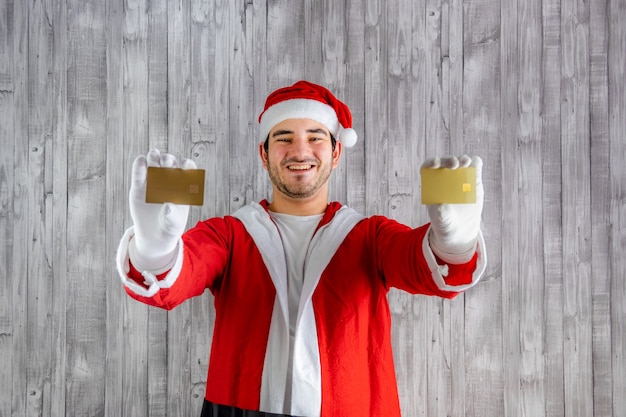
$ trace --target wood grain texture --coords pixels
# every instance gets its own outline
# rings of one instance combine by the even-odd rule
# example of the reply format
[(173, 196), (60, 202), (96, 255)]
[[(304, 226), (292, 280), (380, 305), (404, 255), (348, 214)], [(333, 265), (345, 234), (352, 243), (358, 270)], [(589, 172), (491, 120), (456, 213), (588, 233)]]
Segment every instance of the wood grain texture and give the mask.
[(590, 187), (589, 88), (589, 4), (584, 2), (570, 2), (562, 4), (561, 13), (562, 49), (561, 77), (562, 93), (561, 107), (562, 189), (563, 258), (563, 272), (566, 283), (563, 288), (564, 374), (565, 415), (580, 416), (593, 415), (591, 304), (591, 215)]
[(592, 252), (591, 256), (592, 280), (591, 286), (592, 298), (592, 351), (594, 415), (612, 415), (612, 400), (611, 343), (610, 290), (611, 276), (609, 267), (610, 257), (609, 240), (605, 237), (610, 235), (609, 183), (610, 143), (608, 125), (608, 75), (606, 70), (608, 63), (608, 29), (607, 20), (608, 2), (600, 1), (590, 5), (590, 33), (589, 54), (590, 100), (591, 192), (591, 240)]
[(623, 258), (626, 244), (626, 174), (624, 163), (626, 159), (626, 143), (624, 139), (626, 130), (626, 59), (626, 29), (623, 24), (626, 14), (626, 4), (622, 2), (609, 2), (608, 11), (609, 32), (608, 39), (608, 115), (610, 184), (609, 201), (609, 216), (610, 232), (606, 238), (609, 242), (611, 310), (611, 368), (613, 417), (626, 413), (626, 397), (620, 394), (626, 391), (626, 322), (626, 304), (622, 301), (626, 296), (626, 263)]
[(486, 195), (483, 222), (489, 262), (483, 283), (453, 300), (409, 296), (393, 289), (389, 294), (400, 401), (404, 416), (468, 416), (623, 417), (626, 413), (626, 271), (626, 140), (626, 5), (623, 1), (491, 0), (226, 1), (188, 0), (70, 0), (22, 1), (0, 0), (0, 387), (0, 416), (199, 416), (204, 394), (214, 315), (209, 292), (165, 313), (128, 299), (117, 278), (113, 259), (121, 234), (131, 223), (127, 200), (133, 158), (153, 147), (192, 159), (207, 171), (205, 206), (192, 208), (189, 225), (210, 216), (228, 214), (250, 202), (270, 197), (270, 183), (258, 157), (258, 116), (269, 91), (305, 78), (325, 85), (350, 106), (359, 139), (355, 148), (346, 149), (331, 181), (331, 196), (368, 215), (383, 214), (415, 227), (429, 221), (420, 200), (419, 167), (426, 157), (465, 153), (483, 157)]
[(560, 112), (561, 90), (560, 80), (561, 74), (561, 49), (560, 4), (557, 0), (542, 3), (543, 27), (543, 54), (542, 64), (543, 84), (542, 107), (544, 111), (542, 130), (543, 212), (544, 278), (544, 309), (546, 318), (545, 327), (545, 356), (546, 416), (564, 415), (564, 364), (562, 360), (563, 354), (563, 289), (564, 283), (562, 257), (561, 188), (561, 125)]
[(52, 213), (50, 218), (52, 238), (49, 243), (52, 260), (52, 290), (53, 298), (51, 316), (51, 341), (48, 347), (52, 354), (51, 363), (53, 367), (50, 372), (50, 415), (66, 415), (67, 411), (65, 402), (67, 355), (68, 348), (67, 339), (67, 282), (65, 273), (68, 263), (67, 248), (68, 237), (67, 233), (68, 211), (67, 197), (68, 183), (68, 166), (65, 162), (68, 157), (68, 120), (67, 80), (63, 73), (67, 67), (68, 55), (67, 45), (68, 35), (67, 30), (67, 4), (59, 2), (51, 5), (50, 11), (51, 21), (56, 22), (52, 26), (53, 45), (51, 82), (52, 130), (52, 144), (47, 150), (52, 168), (50, 176), (51, 189), (46, 194), (46, 198), (51, 206)]
[[(107, 1), (106, 24), (109, 29), (106, 36), (107, 52), (107, 64), (106, 135), (106, 188), (108, 197), (105, 203), (106, 229), (106, 258), (114, 258), (119, 240), (119, 234), (123, 232), (127, 226), (127, 205), (124, 200), (128, 193), (128, 185), (125, 181), (129, 174), (128, 158), (126, 148), (124, 119), (124, 56), (123, 52), (124, 38), (124, 20), (119, 18), (123, 13), (123, 1)], [(109, 279), (106, 283), (106, 347), (104, 415), (124, 415), (124, 395), (125, 389), (123, 377), (125, 373), (124, 335), (125, 327), (124, 322), (126, 297), (123, 289), (119, 289), (119, 283)], [(105, 276), (114, 276), (116, 271), (115, 264), (111, 262), (104, 265)], [(110, 231), (117, 230), (117, 236)]]
[(14, 162), (16, 123), (15, 117), (16, 111), (14, 103), (15, 91), (15, 80), (13, 66), (15, 61), (14, 44), (15, 29), (13, 15), (14, 11), (6, 1), (0, 1), (0, 150), (0, 217), (0, 282), (0, 387), (10, 387), (9, 394), (5, 394), (0, 402), (0, 415), (10, 415), (13, 383), (14, 357), (14, 341), (18, 340), (17, 327), (13, 323), (18, 323), (19, 317), (14, 317), (13, 288), (13, 283), (11, 279), (14, 273), (13, 252), (13, 242), (15, 218), (14, 211), (14, 187), (16, 175)]

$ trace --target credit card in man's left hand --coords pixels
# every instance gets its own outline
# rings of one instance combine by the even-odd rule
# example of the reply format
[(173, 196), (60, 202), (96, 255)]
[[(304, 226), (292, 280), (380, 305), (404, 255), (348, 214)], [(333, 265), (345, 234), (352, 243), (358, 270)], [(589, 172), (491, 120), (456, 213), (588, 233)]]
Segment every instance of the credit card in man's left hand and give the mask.
[(177, 204), (194, 205), (202, 205), (204, 196), (204, 186), (205, 170), (197, 169), (163, 168), (161, 167), (148, 167), (147, 174), (146, 203), (164, 203), (168, 202)]
[(421, 180), (422, 204), (430, 205), (437, 204), (453, 204), (476, 203), (476, 167), (467, 167), (454, 169), (440, 168), (435, 169), (431, 168), (421, 168)]

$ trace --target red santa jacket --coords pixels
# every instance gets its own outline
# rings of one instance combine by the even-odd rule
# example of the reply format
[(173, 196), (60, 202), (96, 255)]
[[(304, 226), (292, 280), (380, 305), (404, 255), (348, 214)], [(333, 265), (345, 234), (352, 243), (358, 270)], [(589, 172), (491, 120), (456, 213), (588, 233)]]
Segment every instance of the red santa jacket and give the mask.
[(156, 278), (152, 273), (136, 271), (128, 261), (128, 243), (134, 234), (132, 228), (127, 231), (118, 248), (117, 263), (121, 277), (129, 296), (150, 305), (170, 309), (208, 289), (214, 294), (216, 317), (207, 380), (206, 399), (211, 402), (245, 409), (305, 416), (399, 416), (400, 412), (390, 335), (391, 323), (387, 293), (393, 287), (412, 293), (452, 298), (478, 281), (484, 270), (486, 261), (483, 238), (480, 234), (477, 253), (469, 263), (462, 265), (445, 265), (433, 255), (428, 244), (429, 225), (414, 229), (382, 216), (366, 218), (338, 203), (330, 203), (312, 239), (306, 261), (304, 283), (296, 327), (293, 358), (291, 407), (284, 409), (289, 343), (289, 322), (287, 304), (287, 280), (283, 246), (276, 227), (267, 212), (267, 201), (260, 204), (253, 203), (224, 218), (212, 218), (199, 223), (184, 234), (179, 244), (176, 263), (170, 271)]

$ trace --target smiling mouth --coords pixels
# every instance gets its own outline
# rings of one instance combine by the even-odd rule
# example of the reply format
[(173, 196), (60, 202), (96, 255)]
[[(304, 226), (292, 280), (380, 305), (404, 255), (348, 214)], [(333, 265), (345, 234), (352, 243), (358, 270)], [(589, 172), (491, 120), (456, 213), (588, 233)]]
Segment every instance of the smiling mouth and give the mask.
[(296, 165), (288, 165), (287, 168), (288, 170), (293, 171), (303, 171), (311, 169), (313, 166), (314, 165), (306, 164), (300, 164)]

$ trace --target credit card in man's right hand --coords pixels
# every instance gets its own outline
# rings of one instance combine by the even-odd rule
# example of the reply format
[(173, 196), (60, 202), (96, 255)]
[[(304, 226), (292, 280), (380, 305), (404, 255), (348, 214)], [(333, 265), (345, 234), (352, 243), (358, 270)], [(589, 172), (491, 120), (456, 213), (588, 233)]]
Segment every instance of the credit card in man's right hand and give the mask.
[(442, 168), (421, 168), (421, 192), (422, 204), (430, 205), (435, 204), (451, 204), (476, 203), (476, 167), (467, 167), (454, 169)]
[(146, 203), (165, 203), (167, 202), (179, 204), (194, 205), (202, 205), (204, 196), (204, 186), (205, 170), (199, 169), (187, 169), (155, 167), (148, 167), (147, 176)]

